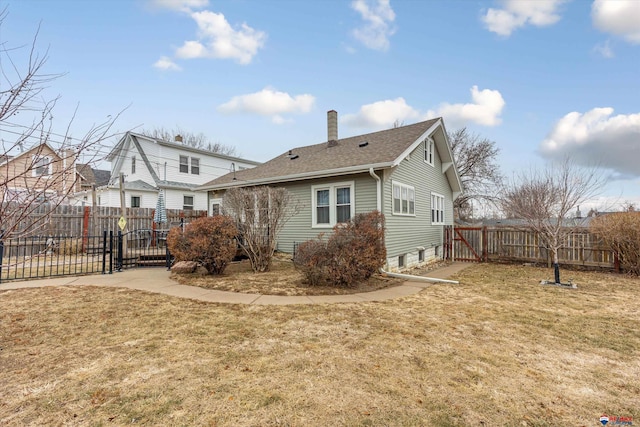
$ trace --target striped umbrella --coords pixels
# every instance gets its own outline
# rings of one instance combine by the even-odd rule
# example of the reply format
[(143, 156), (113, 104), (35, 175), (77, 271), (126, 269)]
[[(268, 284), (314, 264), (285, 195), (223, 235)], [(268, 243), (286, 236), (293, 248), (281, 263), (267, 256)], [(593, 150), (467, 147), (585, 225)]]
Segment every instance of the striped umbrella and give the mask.
[(156, 208), (153, 221), (156, 223), (167, 223), (167, 215), (165, 201), (164, 196), (164, 192), (161, 190), (159, 190)]

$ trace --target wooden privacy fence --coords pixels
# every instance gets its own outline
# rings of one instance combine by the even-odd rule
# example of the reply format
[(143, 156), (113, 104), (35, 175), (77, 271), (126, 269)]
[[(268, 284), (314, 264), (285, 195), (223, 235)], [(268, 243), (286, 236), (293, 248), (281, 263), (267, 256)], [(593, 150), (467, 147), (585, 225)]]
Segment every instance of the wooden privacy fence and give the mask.
[[(447, 246), (453, 245), (453, 257), (449, 254), (449, 259), (453, 258), (458, 261), (519, 261), (541, 263), (550, 263), (552, 259), (551, 251), (544, 247), (538, 234), (530, 229), (526, 228), (496, 227), (458, 227), (452, 228), (447, 226)], [(614, 252), (605, 247), (601, 241), (586, 229), (579, 229), (568, 235), (559, 251), (559, 264), (595, 267), (619, 270), (619, 266)]]
[[(60, 235), (70, 236), (99, 235), (105, 230), (119, 230), (118, 221), (121, 216), (120, 208), (112, 207), (100, 207), (94, 208), (86, 206), (59, 206), (52, 209), (46, 205), (41, 205), (21, 221), (17, 229), (13, 234), (18, 235)], [(147, 208), (127, 208), (127, 230), (155, 229), (158, 225), (153, 222), (155, 209)], [(167, 209), (167, 223), (162, 226), (163, 228), (178, 225), (183, 221), (187, 223), (196, 218), (207, 215), (207, 211)]]

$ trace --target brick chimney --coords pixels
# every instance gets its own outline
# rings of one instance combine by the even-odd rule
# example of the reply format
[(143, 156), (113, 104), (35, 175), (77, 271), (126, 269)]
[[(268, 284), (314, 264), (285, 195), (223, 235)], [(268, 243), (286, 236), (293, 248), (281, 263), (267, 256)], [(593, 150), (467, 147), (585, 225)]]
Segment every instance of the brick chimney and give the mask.
[(174, 137), (175, 142), (180, 143), (184, 142), (183, 141), (183, 137), (179, 134)]
[(328, 140), (328, 147), (332, 147), (337, 145), (338, 135), (338, 114), (336, 110), (331, 110), (327, 112), (327, 118)]

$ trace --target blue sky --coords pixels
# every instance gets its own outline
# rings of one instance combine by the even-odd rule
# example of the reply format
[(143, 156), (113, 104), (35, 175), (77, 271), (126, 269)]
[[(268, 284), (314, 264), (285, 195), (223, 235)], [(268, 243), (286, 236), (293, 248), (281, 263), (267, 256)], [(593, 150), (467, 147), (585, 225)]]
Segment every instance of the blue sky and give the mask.
[[(449, 132), (463, 126), (497, 143), (505, 175), (569, 155), (582, 163), (600, 164), (612, 177), (598, 205), (632, 201), (640, 206), (640, 2), (633, 0), (495, 0), (477, 1), (323, 0), (309, 1), (225, 0), (44, 1), (26, 0), (5, 2), (9, 12), (0, 29), (1, 42), (12, 47), (29, 44), (39, 25), (38, 51), (48, 51), (47, 72), (67, 74), (52, 83), (44, 96), (62, 96), (55, 109), (54, 125), (62, 134), (77, 105), (79, 110), (70, 132), (81, 137), (91, 125), (128, 107), (115, 124), (118, 131), (177, 127), (206, 135), (214, 141), (235, 146), (243, 157), (263, 162), (293, 147), (326, 141), (326, 110), (335, 109), (339, 114), (339, 137), (344, 137), (391, 127), (396, 120), (407, 124), (442, 115)], [(19, 52), (13, 57), (20, 66)]]

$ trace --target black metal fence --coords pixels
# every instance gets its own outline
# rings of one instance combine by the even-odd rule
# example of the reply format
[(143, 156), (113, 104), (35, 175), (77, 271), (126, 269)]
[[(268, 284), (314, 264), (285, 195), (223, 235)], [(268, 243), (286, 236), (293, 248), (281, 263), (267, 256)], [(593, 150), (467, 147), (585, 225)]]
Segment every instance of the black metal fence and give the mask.
[(0, 232), (0, 283), (4, 281), (91, 274), (108, 274), (128, 268), (154, 266), (171, 267), (172, 258), (165, 241), (169, 230), (141, 229), (126, 233), (106, 231), (96, 236), (38, 236), (4, 239)]

